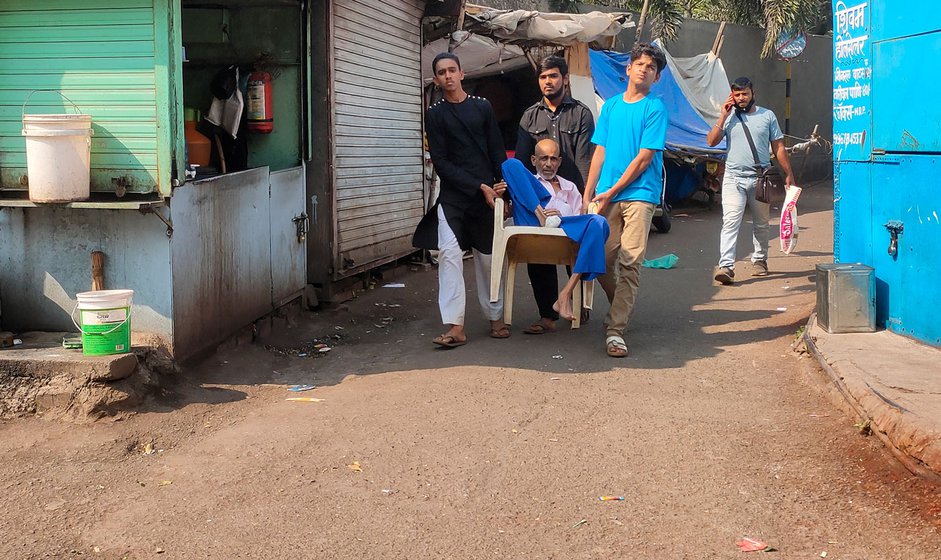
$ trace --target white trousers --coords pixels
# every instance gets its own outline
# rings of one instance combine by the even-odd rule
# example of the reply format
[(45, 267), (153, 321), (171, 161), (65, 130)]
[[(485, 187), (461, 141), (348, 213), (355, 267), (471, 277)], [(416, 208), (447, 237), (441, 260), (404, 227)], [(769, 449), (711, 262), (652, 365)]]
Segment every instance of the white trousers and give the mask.
[[(463, 269), (463, 252), (445, 217), (443, 209), (441, 205), (437, 207), (439, 262), (438, 274), (439, 280), (439, 306), (443, 323), (453, 325), (465, 325), (466, 292)], [(489, 295), (491, 266), (491, 255), (482, 254), (475, 249), (473, 253), (478, 301), (485, 316), (489, 321), (501, 320), (503, 315), (502, 281), (499, 300), (491, 304)]]

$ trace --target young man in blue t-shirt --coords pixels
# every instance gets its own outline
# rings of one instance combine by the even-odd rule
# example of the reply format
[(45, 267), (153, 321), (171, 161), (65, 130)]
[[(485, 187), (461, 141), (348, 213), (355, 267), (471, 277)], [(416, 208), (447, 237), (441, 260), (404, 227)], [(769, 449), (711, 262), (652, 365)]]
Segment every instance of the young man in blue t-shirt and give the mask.
[(668, 118), (664, 104), (658, 99), (648, 95), (666, 64), (666, 57), (657, 47), (640, 43), (630, 53), (631, 60), (626, 71), (628, 82), (626, 93), (607, 100), (603, 105), (592, 140), (596, 147), (592, 159), (583, 199), (586, 205), (593, 203), (598, 205), (597, 213), (606, 216), (610, 229), (606, 250), (607, 273), (598, 279), (612, 305), (606, 318), (606, 351), (610, 357), (625, 357), (629, 353), (623, 334), (633, 312), (639, 285), (639, 273), (646, 249), (649, 230), (656, 205), (660, 202), (662, 191), (662, 152), (664, 148)]

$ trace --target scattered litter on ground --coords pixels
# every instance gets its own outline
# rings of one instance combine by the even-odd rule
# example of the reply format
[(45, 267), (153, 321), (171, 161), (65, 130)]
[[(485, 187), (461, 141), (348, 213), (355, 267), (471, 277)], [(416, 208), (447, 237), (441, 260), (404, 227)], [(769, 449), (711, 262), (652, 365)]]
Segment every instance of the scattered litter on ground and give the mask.
[(403, 283), (388, 283), (382, 286), (385, 288), (404, 288), (407, 286)]
[(742, 552), (773, 552), (777, 550), (761, 541), (747, 537), (743, 537), (742, 539), (736, 542), (736, 544)]
[(827, 551), (823, 551), (820, 553), (820, 557), (822, 558), (826, 558), (828, 554)]
[(604, 495), (599, 497), (600, 502), (601, 501), (624, 501), (626, 497), (622, 496)]
[[(312, 340), (302, 343), (298, 346), (290, 346), (264, 345), (265, 349), (273, 353), (283, 356), (292, 356), (302, 358), (316, 357), (332, 350), (335, 345), (341, 341), (343, 337), (339, 334), (334, 334), (316, 338)], [(342, 329), (342, 327), (333, 327), (336, 329)]]
[(829, 414), (821, 414), (812, 413), (808, 414), (808, 416), (813, 418), (828, 417), (831, 415)]
[(390, 496), (394, 494), (398, 493), (398, 490), (390, 489), (382, 489), (382, 493), (387, 496)]
[(344, 327), (340, 326), (334, 326), (334, 328), (336, 331), (340, 331), (344, 330)]
[(63, 336), (62, 343), (63, 348), (68, 349), (80, 349), (83, 347), (81, 337), (81, 335), (67, 335)]
[(547, 441), (553, 442), (557, 442), (560, 441), (556, 438), (551, 438)]
[(642, 266), (646, 268), (659, 269), (669, 269), (674, 267), (679, 260), (678, 256), (672, 253), (653, 259), (643, 261)]
[(153, 442), (149, 442), (144, 445), (143, 452), (144, 455), (151, 455), (157, 452), (155, 445)]
[(347, 466), (351, 471), (356, 472), (362, 472), (363, 470), (362, 466), (360, 465), (359, 461), (355, 461), (348, 465)]
[(155, 551), (156, 554), (161, 554), (165, 553), (165, 550), (161, 548), (157, 547)]
[(13, 344), (14, 346), (21, 345), (23, 344), (23, 340), (21, 339), (13, 339)]
[(324, 402), (324, 399), (311, 397), (290, 397), (284, 400), (288, 401), (309, 402)]
[(787, 308), (785, 307), (779, 307), (775, 309), (778, 310), (776, 311), (783, 312), (787, 310)]
[(299, 392), (308, 391), (316, 388), (315, 385), (304, 384), (306, 385), (297, 385), (291, 386), (288, 390), (292, 392)]
[(561, 379), (562, 378), (557, 377), (553, 377), (549, 379), (551, 380), (549, 381), (557, 381)]
[(553, 355), (552, 358), (555, 359), (559, 360), (563, 359), (563, 355), (559, 355), (561, 354), (557, 355)]
[(575, 523), (571, 526), (572, 529), (577, 528), (587, 523), (588, 519), (581, 519), (581, 520)]
[(166, 486), (171, 485), (173, 484), (171, 480), (161, 480), (158, 485), (159, 486)]

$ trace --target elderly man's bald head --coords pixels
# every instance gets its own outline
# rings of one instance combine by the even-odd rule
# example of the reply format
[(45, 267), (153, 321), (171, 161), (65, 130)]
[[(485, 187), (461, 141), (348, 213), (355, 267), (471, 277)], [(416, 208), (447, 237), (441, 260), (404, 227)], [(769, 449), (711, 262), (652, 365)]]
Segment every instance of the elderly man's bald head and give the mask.
[(559, 143), (552, 139), (544, 139), (536, 143), (533, 156), (531, 157), (532, 163), (537, 172), (543, 179), (550, 180), (554, 179), (561, 163), (561, 155)]
[(556, 141), (550, 138), (546, 138), (536, 143), (534, 152), (536, 156), (553, 154), (556, 156), (560, 156), (560, 146)]

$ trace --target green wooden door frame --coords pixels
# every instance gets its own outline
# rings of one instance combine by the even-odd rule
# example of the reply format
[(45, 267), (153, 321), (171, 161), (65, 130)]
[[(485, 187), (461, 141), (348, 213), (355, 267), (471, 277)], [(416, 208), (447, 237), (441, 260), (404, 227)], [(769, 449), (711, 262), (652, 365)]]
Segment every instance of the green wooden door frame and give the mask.
[(172, 195), (172, 186), (180, 184), (185, 173), (185, 141), (182, 110), (182, 90), (183, 86), (182, 67), (181, 0), (154, 0), (155, 28), (155, 85), (157, 94), (158, 144), (158, 171), (160, 178), (158, 185), (159, 193), (166, 198)]

